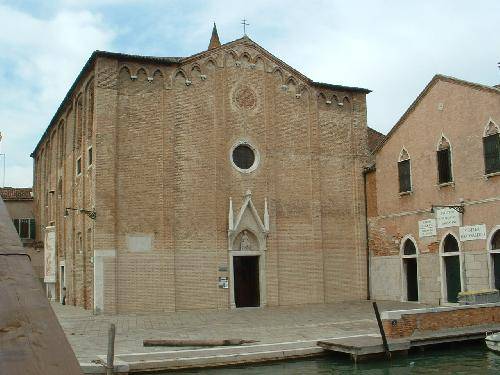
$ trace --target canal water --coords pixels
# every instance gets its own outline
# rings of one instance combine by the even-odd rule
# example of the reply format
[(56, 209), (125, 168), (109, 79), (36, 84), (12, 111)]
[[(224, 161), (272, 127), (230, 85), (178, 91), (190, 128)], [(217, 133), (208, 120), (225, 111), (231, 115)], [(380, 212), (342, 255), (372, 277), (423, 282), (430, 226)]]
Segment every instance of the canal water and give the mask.
[(410, 352), (408, 356), (400, 356), (388, 361), (379, 360), (354, 365), (348, 358), (335, 356), (326, 356), (303, 360), (280, 362), (259, 365), (231, 367), (214, 369), (182, 371), (177, 373), (184, 375), (188, 374), (207, 375), (256, 375), (285, 374), (289, 375), (308, 374), (337, 374), (382, 375), (423, 374), (464, 374), (468, 375), (475, 374), (495, 374), (500, 375), (500, 355), (487, 350), (483, 343), (455, 345), (453, 347), (439, 348), (434, 347), (423, 352)]

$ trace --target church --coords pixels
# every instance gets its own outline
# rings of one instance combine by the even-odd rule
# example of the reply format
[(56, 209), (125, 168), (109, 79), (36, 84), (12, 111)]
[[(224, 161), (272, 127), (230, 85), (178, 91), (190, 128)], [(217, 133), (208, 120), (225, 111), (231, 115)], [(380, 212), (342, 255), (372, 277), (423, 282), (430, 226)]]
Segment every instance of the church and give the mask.
[(215, 26), (207, 50), (188, 57), (158, 57), (94, 51), (65, 97), (31, 156), (34, 160), (34, 198), (38, 240), (44, 241), (46, 286), (50, 298), (99, 312), (120, 313), (297, 305), (367, 298), (367, 252), (363, 171), (368, 159), (366, 105), (367, 89), (316, 82), (297, 71), (246, 36), (221, 45)]

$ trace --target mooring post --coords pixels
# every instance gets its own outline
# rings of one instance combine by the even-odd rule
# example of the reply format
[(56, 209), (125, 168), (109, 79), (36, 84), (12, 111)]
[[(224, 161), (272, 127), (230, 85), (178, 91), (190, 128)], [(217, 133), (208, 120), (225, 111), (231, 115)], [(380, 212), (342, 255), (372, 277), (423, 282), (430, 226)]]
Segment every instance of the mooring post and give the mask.
[(115, 333), (116, 331), (115, 324), (111, 323), (108, 333), (108, 345), (107, 356), (106, 371), (106, 375), (113, 375), (114, 371), (114, 351)]
[(385, 333), (380, 316), (377, 304), (374, 300), (373, 305), (379, 329), (382, 337), (383, 345), (385, 353), (387, 359), (391, 359), (391, 354), (388, 345)]

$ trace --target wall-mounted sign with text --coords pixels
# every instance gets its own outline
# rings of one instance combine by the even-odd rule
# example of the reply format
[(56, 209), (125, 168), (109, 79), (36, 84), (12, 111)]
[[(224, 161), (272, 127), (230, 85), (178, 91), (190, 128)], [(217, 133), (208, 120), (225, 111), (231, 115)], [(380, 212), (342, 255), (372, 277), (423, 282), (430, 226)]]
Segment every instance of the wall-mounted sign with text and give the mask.
[(419, 237), (424, 237), (435, 236), (436, 234), (436, 220), (434, 219), (425, 219), (427, 220), (422, 220), (418, 221), (419, 233)]
[(436, 214), (437, 228), (446, 228), (456, 226), (460, 226), (460, 213), (454, 209), (445, 207), (447, 208), (440, 208), (436, 210)]
[(460, 241), (466, 241), (475, 240), (486, 239), (486, 225), (484, 224), (479, 224), (481, 225), (464, 226), (459, 228), (459, 233)]

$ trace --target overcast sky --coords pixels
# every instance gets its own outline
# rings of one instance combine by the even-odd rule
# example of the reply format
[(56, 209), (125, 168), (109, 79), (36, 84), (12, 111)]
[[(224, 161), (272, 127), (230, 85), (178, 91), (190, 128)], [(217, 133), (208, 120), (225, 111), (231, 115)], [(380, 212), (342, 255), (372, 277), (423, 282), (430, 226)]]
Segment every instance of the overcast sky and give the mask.
[(165, 56), (187, 56), (206, 49), (214, 20), (217, 24), (222, 44), (242, 36), (241, 18), (247, 17), (249, 24), (248, 36), (272, 53), (315, 81), (369, 88), (374, 91), (368, 97), (368, 125), (384, 133), (388, 131), (434, 75), (439, 73), (488, 85), (500, 84), (500, 72), (496, 64), (500, 61), (500, 0), (400, 1), (291, 1), (254, 0), (250, 1), (148, 1), (116, 0), (0, 1), (0, 129), (2, 133), (1, 152), (6, 154), (6, 186), (32, 186), (32, 160), (29, 156), (69, 88), (91, 53), (96, 49), (137, 54)]

